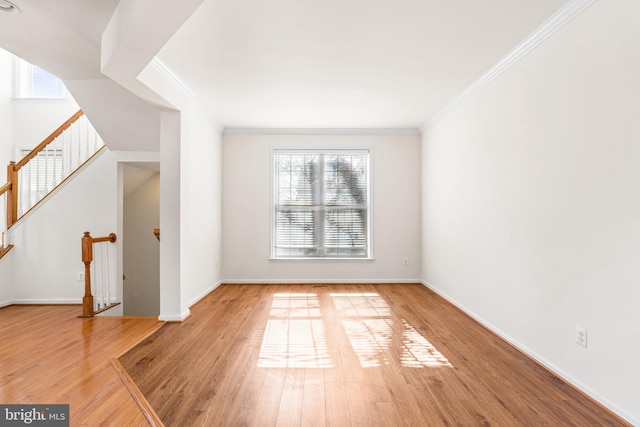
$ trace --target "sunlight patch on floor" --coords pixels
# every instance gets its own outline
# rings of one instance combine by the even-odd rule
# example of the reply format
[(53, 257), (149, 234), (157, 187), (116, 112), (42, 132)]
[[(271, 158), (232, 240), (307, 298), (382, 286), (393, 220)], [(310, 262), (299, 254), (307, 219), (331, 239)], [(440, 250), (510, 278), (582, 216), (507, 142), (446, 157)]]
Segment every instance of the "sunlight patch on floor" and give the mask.
[[(389, 350), (392, 346), (394, 321), (390, 308), (385, 299), (376, 293), (332, 293), (331, 296), (340, 316), (345, 318), (342, 323), (351, 345), (362, 367), (377, 367), (395, 362), (393, 355)], [(452, 367), (451, 363), (421, 334), (405, 319), (400, 318), (396, 324), (403, 329), (399, 335), (402, 337), (400, 363), (404, 367), (414, 368), (433, 367)]]
[(415, 368), (430, 367), (452, 367), (453, 365), (423, 336), (410, 324), (406, 320), (402, 319), (403, 327), (402, 350), (401, 362), (402, 366)]
[[(416, 328), (403, 318), (393, 315), (390, 307), (384, 298), (376, 293), (354, 293), (349, 292), (328, 294), (353, 351), (362, 368), (379, 367), (395, 363), (407, 368), (444, 367), (452, 367), (451, 363)], [(318, 294), (314, 293), (277, 293), (273, 297), (270, 313), (262, 338), (257, 366), (263, 368), (331, 368), (335, 366), (331, 356), (326, 334), (326, 327)]]
[(333, 367), (326, 339), (324, 322), (321, 317), (320, 304), (317, 295), (312, 293), (280, 293), (274, 295), (269, 319), (265, 328), (259, 355), (257, 366), (263, 368), (329, 368)]

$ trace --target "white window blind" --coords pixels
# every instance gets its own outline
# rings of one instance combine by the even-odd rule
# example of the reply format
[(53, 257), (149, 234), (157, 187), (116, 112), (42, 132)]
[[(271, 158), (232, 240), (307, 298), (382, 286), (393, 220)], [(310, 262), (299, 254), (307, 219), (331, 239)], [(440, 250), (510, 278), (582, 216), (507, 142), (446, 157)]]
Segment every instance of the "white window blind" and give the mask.
[(274, 150), (274, 216), (272, 257), (277, 258), (366, 258), (370, 257), (369, 218), (369, 150), (341, 151), (306, 151)]
[[(60, 182), (62, 181), (64, 175), (63, 150), (47, 148), (40, 152), (28, 163), (24, 166), (24, 170), (21, 176), (22, 180), (19, 185), (19, 189), (21, 190), (20, 199), (30, 207), (38, 201)], [(29, 149), (20, 150), (24, 156), (30, 153)]]

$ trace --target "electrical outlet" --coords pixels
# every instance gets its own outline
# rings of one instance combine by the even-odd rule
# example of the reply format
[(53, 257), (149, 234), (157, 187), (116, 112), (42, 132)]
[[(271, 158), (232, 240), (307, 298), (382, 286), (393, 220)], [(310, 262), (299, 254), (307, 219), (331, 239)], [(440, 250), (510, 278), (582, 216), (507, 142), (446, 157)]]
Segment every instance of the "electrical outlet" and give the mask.
[(587, 348), (587, 329), (579, 326), (576, 326), (576, 343), (586, 348)]
[(82, 271), (78, 271), (77, 274), (77, 280), (80, 282), (84, 280), (84, 272)]

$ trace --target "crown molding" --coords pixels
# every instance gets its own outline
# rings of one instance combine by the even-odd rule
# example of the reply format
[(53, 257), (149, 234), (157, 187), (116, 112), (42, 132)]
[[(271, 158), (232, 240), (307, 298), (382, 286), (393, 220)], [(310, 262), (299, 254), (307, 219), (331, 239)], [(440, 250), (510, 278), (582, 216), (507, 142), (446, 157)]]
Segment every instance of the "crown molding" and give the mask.
[(466, 89), (426, 122), (420, 129), (421, 134), (426, 132), (428, 128), (432, 126), (439, 121), (476, 92), (488, 84), (509, 68), (524, 56), (530, 52), (551, 36), (561, 29), (587, 9), (594, 4), (597, 0), (571, 0), (562, 7), (497, 63)]
[(200, 116), (209, 121), (211, 125), (221, 133), (224, 131), (224, 127), (217, 122), (213, 116), (197, 101), (197, 97), (194, 91), (174, 72), (157, 57), (154, 57), (150, 63), (151, 66), (166, 80), (185, 96), (194, 107), (194, 109)]
[(184, 95), (190, 100), (193, 101), (196, 96), (194, 91), (176, 74), (157, 57), (154, 57), (150, 63), (155, 70), (174, 86)]

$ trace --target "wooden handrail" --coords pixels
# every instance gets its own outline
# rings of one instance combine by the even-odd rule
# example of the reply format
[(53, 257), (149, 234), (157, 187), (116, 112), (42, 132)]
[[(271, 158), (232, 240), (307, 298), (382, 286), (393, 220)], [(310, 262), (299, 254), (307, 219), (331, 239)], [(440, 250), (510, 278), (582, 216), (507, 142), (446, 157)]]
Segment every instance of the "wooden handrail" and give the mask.
[(93, 260), (93, 243), (107, 242), (116, 243), (117, 238), (115, 233), (111, 233), (107, 236), (93, 238), (87, 230), (81, 239), (82, 251), (82, 261), (84, 264), (85, 269), (84, 276), (85, 287), (83, 301), (83, 313), (81, 317), (92, 317), (99, 313), (108, 309), (117, 304), (109, 305), (101, 310), (98, 311), (94, 310), (94, 298), (91, 291), (91, 263)]
[(84, 114), (83, 110), (79, 110), (39, 144), (29, 153), (23, 158), (15, 164), (14, 168), (16, 172), (36, 156), (49, 145), (52, 141), (66, 130)]
[(4, 194), (5, 192), (9, 191), (12, 187), (12, 183), (11, 183), (8, 182), (1, 186), (0, 187), (0, 196)]
[[(94, 243), (107, 242), (115, 243), (117, 239), (117, 237), (115, 233), (111, 233), (107, 236), (101, 237), (92, 237), (92, 242)], [(84, 232), (87, 233), (89, 232)]]

